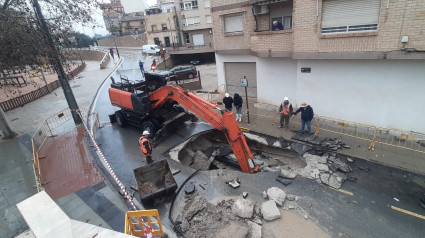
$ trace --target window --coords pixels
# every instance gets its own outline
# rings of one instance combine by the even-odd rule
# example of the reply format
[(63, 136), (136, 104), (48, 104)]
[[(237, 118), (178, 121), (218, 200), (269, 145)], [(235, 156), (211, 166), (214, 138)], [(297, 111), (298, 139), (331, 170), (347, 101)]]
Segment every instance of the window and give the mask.
[(242, 15), (237, 15), (235, 16), (230, 16), (224, 17), (224, 21), (225, 27), (224, 25), (225, 31), (225, 33), (239, 33), (243, 32), (243, 26), (242, 19)]
[(378, 26), (380, 5), (381, 0), (359, 0), (355, 1), (349, 0), (323, 0), (322, 27), (321, 33), (325, 34), (330, 33), (345, 33), (367, 31), (376, 31)]
[(204, 17), (206, 17), (206, 23), (208, 24), (212, 23), (212, 16), (208, 15)]
[(285, 16), (284, 18), (284, 22), (283, 25), (284, 29), (292, 29), (292, 16)]
[(206, 8), (210, 8), (210, 0), (204, 0), (204, 7)]
[(156, 25), (152, 25), (152, 31), (154, 32), (158, 31), (157, 28), (157, 26)]
[(187, 44), (190, 44), (190, 40), (189, 33), (184, 33), (185, 39)]
[(183, 19), (183, 24), (184, 26), (199, 25), (200, 23), (200, 18), (198, 17), (190, 17), (192, 18), (187, 18)]
[(162, 24), (162, 29), (163, 31), (167, 30), (167, 24)]
[(181, 3), (180, 4), (181, 10), (186, 10), (197, 9), (198, 7), (198, 2), (196, 1), (189, 1)]

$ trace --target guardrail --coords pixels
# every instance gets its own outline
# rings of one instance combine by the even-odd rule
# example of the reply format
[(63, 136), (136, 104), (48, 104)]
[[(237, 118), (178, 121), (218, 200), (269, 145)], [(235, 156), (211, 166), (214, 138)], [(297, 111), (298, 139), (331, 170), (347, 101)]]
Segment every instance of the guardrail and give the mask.
[[(349, 137), (369, 142), (368, 149), (373, 151), (378, 143), (384, 145), (417, 152), (425, 154), (425, 134), (421, 133), (390, 128), (383, 128), (372, 125), (339, 119), (318, 115), (316, 114), (311, 123), (312, 131), (314, 131), (315, 135), (319, 135), (322, 132), (326, 132)], [(268, 111), (273, 111), (273, 115), (261, 115), (253, 113), (249, 113), (261, 117), (271, 118), (273, 122), (272, 125), (279, 123), (280, 118), (277, 107), (276, 105), (263, 104)], [(290, 124), (301, 124), (298, 120), (290, 120)]]
[[(31, 139), (33, 151), (33, 164), (34, 172), (36, 183), (36, 187), (38, 192), (42, 190), (41, 171), (39, 161), (39, 152), (42, 147), (47, 139), (47, 138), (55, 136), (55, 134), (74, 128), (75, 128), (75, 125), (66, 126), (66, 124), (71, 122), (73, 120), (70, 108), (66, 108), (50, 116), (43, 122), (39, 128), (34, 134)], [(80, 111), (86, 121), (87, 121), (90, 116), (92, 122), (91, 131), (94, 136), (96, 133), (96, 129), (100, 127), (100, 125), (97, 112), (92, 112), (90, 113), (88, 109), (84, 108), (80, 108)]]

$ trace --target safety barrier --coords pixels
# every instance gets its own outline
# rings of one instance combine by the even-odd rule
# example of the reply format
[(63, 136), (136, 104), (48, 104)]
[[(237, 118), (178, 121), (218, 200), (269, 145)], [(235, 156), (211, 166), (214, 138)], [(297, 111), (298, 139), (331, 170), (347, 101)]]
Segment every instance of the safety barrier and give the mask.
[[(157, 209), (153, 209), (154, 210), (131, 211), (126, 212), (125, 219), (125, 234), (137, 236), (141, 236), (145, 237), (146, 233), (150, 233), (154, 236), (159, 236), (164, 237), (164, 232), (163, 232), (159, 214)], [(144, 229), (153, 229), (148, 231)]]
[(320, 116), (316, 115), (316, 127), (315, 134), (318, 135), (321, 130), (326, 131), (359, 139), (368, 141), (372, 143), (376, 129), (376, 127), (371, 125), (352, 122), (351, 121), (341, 120), (324, 116)]
[[(316, 114), (311, 124), (312, 130), (317, 136), (322, 132), (327, 132), (343, 136), (345, 136), (369, 142), (369, 150), (374, 150), (377, 144), (379, 144), (422, 153), (425, 153), (425, 134), (420, 133), (389, 128), (382, 128), (371, 125), (344, 120), (318, 115)], [(279, 123), (280, 119), (279, 113), (277, 112), (278, 108), (276, 105), (270, 105), (262, 105), (269, 111), (273, 111), (273, 114), (262, 115), (250, 112), (251, 115), (268, 118), (272, 120), (272, 124), (275, 125)], [(290, 124), (300, 125), (301, 123), (297, 120), (290, 120)]]
[[(39, 128), (34, 134), (31, 139), (32, 143), (33, 153), (33, 165), (37, 191), (43, 190), (41, 183), (41, 174), (39, 160), (39, 152), (45, 142), (47, 138), (51, 137), (58, 133), (71, 129), (75, 127), (75, 125), (70, 123), (68, 126), (67, 123), (71, 122), (73, 118), (72, 119), (71, 109), (67, 108), (49, 117), (41, 124)], [(80, 108), (81, 113), (86, 121), (89, 116), (90, 116), (93, 123), (91, 127), (91, 131), (95, 134), (96, 130), (100, 125), (97, 112), (95, 112), (89, 115), (89, 110), (85, 108)]]
[(372, 149), (374, 149), (376, 143), (378, 143), (394, 147), (401, 148), (418, 152), (425, 153), (425, 134), (413, 132), (394, 129), (382, 128), (376, 128), (373, 140), (370, 147)]

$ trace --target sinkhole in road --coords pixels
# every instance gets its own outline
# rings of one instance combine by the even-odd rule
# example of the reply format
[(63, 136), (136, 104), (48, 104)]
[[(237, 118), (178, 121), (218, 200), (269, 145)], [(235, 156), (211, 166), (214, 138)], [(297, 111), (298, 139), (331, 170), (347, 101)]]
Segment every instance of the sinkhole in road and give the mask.
[[(217, 130), (211, 130), (196, 135), (173, 148), (169, 152), (170, 158), (194, 169), (200, 169), (204, 171), (218, 169), (223, 169), (240, 171), (240, 167), (232, 150), (226, 139), (224, 133)], [(281, 168), (292, 169), (304, 168), (307, 165), (305, 161), (296, 151), (292, 150), (289, 146), (285, 148), (281, 148), (281, 144), (268, 144), (265, 137), (249, 133), (245, 133), (247, 143), (254, 158), (254, 163), (260, 167), (261, 171), (280, 171)]]

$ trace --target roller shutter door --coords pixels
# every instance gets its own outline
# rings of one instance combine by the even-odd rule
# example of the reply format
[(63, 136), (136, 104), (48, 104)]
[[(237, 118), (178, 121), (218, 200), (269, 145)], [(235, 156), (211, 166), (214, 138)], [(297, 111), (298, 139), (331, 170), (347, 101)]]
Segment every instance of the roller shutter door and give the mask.
[(374, 24), (378, 24), (379, 20), (379, 13), (381, 4), (381, 0), (323, 0), (322, 25), (323, 28), (343, 26), (368, 25)]
[(257, 90), (256, 67), (256, 63), (224, 63), (225, 72), (226, 86), (227, 92), (233, 96), (235, 92), (244, 97), (245, 99), (245, 87), (241, 86), (240, 79), (246, 76), (248, 83), (248, 97), (257, 98)]

